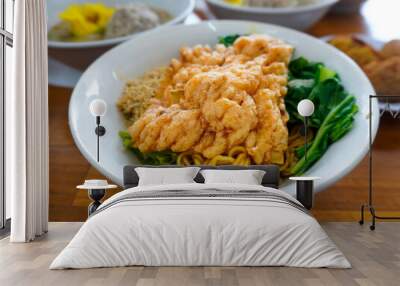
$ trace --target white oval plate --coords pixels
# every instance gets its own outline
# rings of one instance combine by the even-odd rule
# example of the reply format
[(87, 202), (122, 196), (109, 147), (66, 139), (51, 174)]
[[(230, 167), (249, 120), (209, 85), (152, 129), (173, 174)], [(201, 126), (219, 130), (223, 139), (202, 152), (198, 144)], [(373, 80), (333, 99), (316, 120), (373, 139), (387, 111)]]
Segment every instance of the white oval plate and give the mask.
[[(310, 170), (306, 172), (305, 176), (321, 177), (316, 183), (316, 191), (320, 191), (339, 180), (356, 166), (368, 151), (368, 95), (373, 94), (374, 90), (367, 77), (353, 61), (338, 50), (322, 41), (297, 31), (273, 25), (254, 22), (236, 21), (210, 21), (194, 25), (167, 27), (145, 33), (112, 49), (102, 56), (85, 71), (74, 90), (71, 99), (69, 109), (69, 120), (71, 131), (77, 146), (88, 161), (98, 170), (117, 184), (122, 184), (122, 169), (124, 165), (140, 163), (131, 153), (124, 150), (118, 132), (125, 129), (122, 116), (116, 107), (115, 101), (119, 98), (124, 85), (124, 81), (141, 75), (145, 72), (161, 65), (167, 65), (172, 57), (178, 56), (178, 49), (184, 45), (208, 44), (212, 45), (216, 44), (219, 36), (234, 34), (265, 33), (282, 39), (296, 47), (295, 57), (303, 56), (310, 60), (322, 62), (334, 70), (340, 75), (347, 90), (356, 96), (360, 110), (356, 117), (354, 128), (343, 138), (338, 142), (332, 145), (324, 155)], [(95, 120), (89, 112), (88, 108), (90, 101), (96, 98), (101, 98), (107, 102), (109, 108), (106, 115), (101, 121), (107, 130), (106, 134), (101, 138), (100, 163), (96, 163), (96, 151)], [(294, 182), (285, 181), (282, 185), (282, 189), (292, 194), (296, 193)], [(374, 137), (377, 131), (379, 123), (379, 118), (375, 116), (372, 123)], [(373, 101), (373, 113), (378, 114), (377, 101)]]

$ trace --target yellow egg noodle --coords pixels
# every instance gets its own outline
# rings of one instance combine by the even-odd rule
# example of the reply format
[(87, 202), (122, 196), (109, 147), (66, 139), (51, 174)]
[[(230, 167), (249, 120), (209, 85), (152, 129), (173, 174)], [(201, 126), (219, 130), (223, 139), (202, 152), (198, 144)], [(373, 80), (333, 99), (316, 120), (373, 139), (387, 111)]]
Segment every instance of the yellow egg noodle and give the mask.
[(177, 162), (178, 165), (185, 165), (183, 166), (192, 165), (214, 165), (212, 166), (221, 165), (251, 165), (251, 159), (244, 146), (236, 146), (229, 150), (228, 155), (218, 155), (209, 159), (206, 158), (201, 155), (202, 154), (190, 152), (184, 152), (178, 155)]
[[(291, 128), (288, 141), (288, 148), (285, 154), (285, 159), (284, 164), (280, 165), (280, 169), (283, 176), (290, 176), (291, 174), (290, 169), (296, 164), (298, 160), (296, 155), (295, 152), (296, 149), (305, 145), (305, 139), (304, 135), (301, 134), (300, 129), (301, 131), (301, 126), (296, 126), (292, 128)], [(307, 136), (307, 142), (311, 142), (314, 137), (314, 133), (312, 129), (310, 128), (308, 133)]]
[[(237, 146), (230, 149), (227, 155), (219, 155), (209, 159), (204, 158), (201, 154), (189, 152), (184, 152), (178, 155), (177, 164), (185, 166), (194, 165), (237, 165), (246, 166), (254, 164), (244, 147), (240, 146)], [(300, 131), (302, 126), (296, 126), (290, 130), (288, 148), (285, 154), (283, 162), (275, 162), (275, 164), (279, 165), (283, 176), (291, 176), (290, 170), (297, 162), (298, 160), (295, 154), (295, 149), (304, 146), (305, 142), (305, 138)], [(310, 129), (307, 139), (310, 143), (314, 136), (314, 132)]]

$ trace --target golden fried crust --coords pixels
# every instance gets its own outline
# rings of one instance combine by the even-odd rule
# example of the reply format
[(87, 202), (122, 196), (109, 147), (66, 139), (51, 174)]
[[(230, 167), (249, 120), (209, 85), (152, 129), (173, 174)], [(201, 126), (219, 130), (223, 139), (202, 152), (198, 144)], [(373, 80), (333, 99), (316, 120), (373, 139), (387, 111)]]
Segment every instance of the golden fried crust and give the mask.
[(361, 66), (363, 66), (380, 59), (380, 56), (378, 52), (374, 50), (371, 46), (361, 40), (357, 38), (352, 36), (343, 35), (341, 36), (336, 36), (328, 42), (345, 53), (358, 63)]
[(376, 90), (379, 94), (390, 95), (400, 95), (400, 56), (392, 57), (388, 59), (371, 63), (363, 68), (372, 82)]
[(385, 58), (395, 57), (400, 56), (400, 40), (393, 40), (385, 44), (381, 52), (382, 56)]
[(158, 96), (163, 107), (151, 107), (129, 130), (137, 147), (143, 152), (170, 149), (175, 152), (196, 152), (209, 159), (227, 152), (235, 146), (245, 146), (256, 164), (270, 163), (273, 157), (279, 157), (287, 148), (288, 134), (286, 124), (288, 117), (283, 100), (286, 93), (288, 65), (293, 51), (292, 47), (279, 40), (263, 35), (253, 35), (238, 38), (232, 47), (225, 47), (219, 44), (215, 49), (199, 45), (192, 48), (185, 47), (180, 50), (180, 58), (172, 60), (166, 75), (160, 85)]

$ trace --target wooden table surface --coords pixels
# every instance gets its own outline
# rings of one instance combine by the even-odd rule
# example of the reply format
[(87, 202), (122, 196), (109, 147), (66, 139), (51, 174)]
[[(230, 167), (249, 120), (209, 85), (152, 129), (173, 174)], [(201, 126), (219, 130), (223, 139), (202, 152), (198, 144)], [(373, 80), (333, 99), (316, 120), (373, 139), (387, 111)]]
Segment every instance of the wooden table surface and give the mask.
[[(89, 200), (85, 191), (77, 191), (74, 187), (89, 178), (103, 178), (85, 159), (74, 144), (68, 125), (68, 103), (72, 90), (64, 88), (49, 86), (50, 155), (50, 208), (49, 213), (50, 221), (82, 221), (86, 219)], [(337, 15), (329, 14), (311, 29), (307, 32), (317, 37), (332, 34), (359, 33), (369, 36), (374, 40), (385, 41), (396, 38), (400, 38), (400, 0), (368, 0), (362, 8), (359, 14), (345, 15)], [(375, 171), (374, 176), (375, 195), (374, 199), (380, 215), (400, 215), (400, 119), (393, 119), (389, 117), (383, 117), (374, 146)], [(313, 213), (320, 221), (351, 221), (359, 219), (359, 206), (367, 200), (368, 178), (367, 174), (368, 170), (367, 160), (364, 159), (362, 163), (343, 179), (328, 189), (317, 194)], [(196, 13), (202, 18), (207, 17), (203, 10), (205, 6), (198, 2)]]

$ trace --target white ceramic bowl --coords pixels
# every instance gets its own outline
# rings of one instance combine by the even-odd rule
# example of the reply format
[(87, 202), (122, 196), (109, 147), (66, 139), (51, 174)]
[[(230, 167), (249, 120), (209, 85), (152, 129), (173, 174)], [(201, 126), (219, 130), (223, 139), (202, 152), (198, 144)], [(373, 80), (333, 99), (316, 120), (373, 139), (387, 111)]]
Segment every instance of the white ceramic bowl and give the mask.
[[(112, 47), (137, 35), (139, 33), (128, 36), (120, 37), (96, 41), (78, 42), (48, 41), (49, 51), (49, 55), (66, 64), (79, 69), (84, 69), (99, 56)], [(137, 2), (146, 3), (154, 7), (160, 8), (170, 13), (172, 17), (169, 21), (159, 26), (171, 25), (183, 22), (193, 10), (195, 5), (195, 0), (115, 0), (48, 0), (47, 3), (48, 29), (50, 28), (59, 22), (58, 14), (71, 4), (93, 2), (101, 2), (110, 6)]]
[(306, 30), (322, 18), (338, 0), (319, 0), (314, 4), (304, 6), (296, 7), (279, 8), (261, 7), (237, 6), (227, 3), (222, 0), (206, 0), (207, 3), (211, 11), (220, 19), (233, 19), (257, 21), (279, 25), (299, 30)]
[(366, 0), (339, 0), (339, 2), (335, 5), (333, 6), (332, 10), (334, 13), (343, 14), (349, 14), (356, 13), (360, 10), (361, 6)]
[[(304, 175), (322, 178), (316, 182), (316, 190), (320, 191), (337, 181), (352, 170), (364, 156), (368, 149), (368, 95), (375, 93), (367, 77), (355, 63), (341, 52), (320, 40), (294, 30), (272, 25), (253, 22), (235, 21), (211, 21), (189, 26), (182, 25), (165, 27), (143, 34), (116, 47), (102, 56), (85, 71), (74, 90), (71, 99), (69, 109), (69, 122), (72, 134), (77, 146), (88, 161), (98, 170), (116, 183), (122, 184), (122, 169), (125, 164), (140, 164), (135, 156), (123, 148), (118, 132), (125, 129), (122, 116), (116, 107), (116, 101), (120, 96), (125, 80), (142, 75), (146, 71), (159, 66), (168, 64), (171, 58), (177, 56), (179, 48), (185, 45), (207, 44), (214, 45), (219, 36), (231, 34), (265, 33), (282, 39), (296, 47), (295, 57), (302, 56), (314, 61), (320, 61), (339, 73), (347, 90), (356, 96), (360, 111), (356, 116), (354, 128), (343, 138), (331, 146), (321, 159)], [(108, 105), (108, 110), (101, 122), (107, 130), (105, 136), (101, 138), (100, 163), (96, 163), (96, 151), (95, 120), (89, 112), (89, 103), (96, 98), (100, 98), (106, 101)], [(281, 188), (294, 195), (295, 187), (293, 183), (286, 181)], [(379, 121), (378, 117), (373, 117), (373, 135), (377, 130)], [(378, 105), (374, 101), (373, 109), (378, 115)]]

